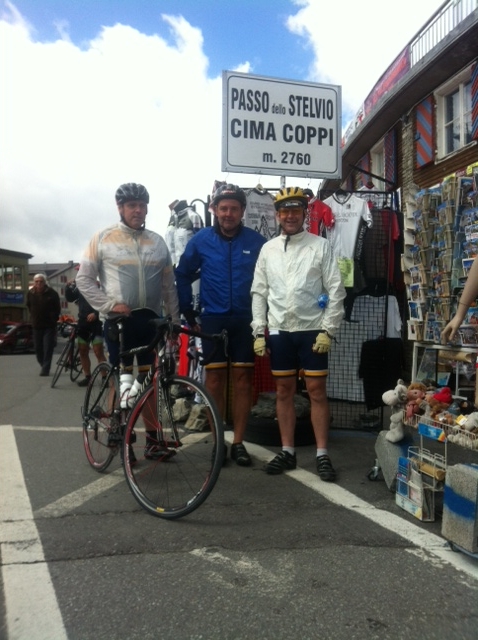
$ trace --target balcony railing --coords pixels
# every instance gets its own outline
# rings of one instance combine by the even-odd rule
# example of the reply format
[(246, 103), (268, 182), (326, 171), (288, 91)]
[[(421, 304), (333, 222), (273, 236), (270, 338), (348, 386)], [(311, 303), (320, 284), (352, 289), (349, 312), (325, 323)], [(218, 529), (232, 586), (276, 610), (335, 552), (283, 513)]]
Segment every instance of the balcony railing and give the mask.
[(342, 139), (342, 148), (354, 132), (366, 119), (381, 97), (391, 90), (396, 83), (402, 78), (424, 57), (440, 44), (444, 38), (464, 20), (478, 8), (478, 0), (450, 0), (443, 4), (405, 47), (399, 55), (388, 67), (367, 97), (354, 118), (347, 127)]
[(425, 26), (415, 37), (410, 44), (410, 61), (412, 67), (435, 47), (455, 28), (478, 7), (478, 0), (450, 0), (436, 12)]

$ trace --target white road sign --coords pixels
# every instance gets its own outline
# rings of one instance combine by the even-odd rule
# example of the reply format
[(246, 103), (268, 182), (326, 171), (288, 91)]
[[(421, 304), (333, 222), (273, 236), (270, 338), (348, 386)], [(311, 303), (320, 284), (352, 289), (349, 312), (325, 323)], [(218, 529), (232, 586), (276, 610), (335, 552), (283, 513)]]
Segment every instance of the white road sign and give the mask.
[(235, 72), (223, 71), (223, 120), (222, 171), (317, 178), (341, 178), (341, 87), (263, 77)]

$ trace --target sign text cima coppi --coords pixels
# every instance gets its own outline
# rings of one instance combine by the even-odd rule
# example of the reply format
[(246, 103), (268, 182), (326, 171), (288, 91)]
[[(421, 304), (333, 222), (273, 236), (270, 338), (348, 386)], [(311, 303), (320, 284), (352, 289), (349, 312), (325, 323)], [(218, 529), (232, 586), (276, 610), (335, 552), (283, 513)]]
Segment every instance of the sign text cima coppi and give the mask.
[(341, 173), (341, 86), (326, 85), (269, 78), (235, 72), (223, 71), (223, 124), (222, 171), (319, 178), (341, 178)]

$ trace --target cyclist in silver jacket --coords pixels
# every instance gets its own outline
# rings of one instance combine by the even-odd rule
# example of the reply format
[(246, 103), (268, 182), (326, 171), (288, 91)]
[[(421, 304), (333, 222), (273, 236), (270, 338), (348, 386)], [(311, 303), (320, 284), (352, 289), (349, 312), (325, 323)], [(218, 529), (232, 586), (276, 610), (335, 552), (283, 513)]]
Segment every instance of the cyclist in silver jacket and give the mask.
[[(104, 327), (110, 362), (117, 362), (119, 345), (112, 323), (108, 318), (109, 313), (121, 314), (127, 316), (123, 324), (124, 350), (148, 344), (154, 335), (154, 329), (148, 321), (153, 316), (171, 315), (174, 322), (179, 322), (179, 308), (171, 257), (164, 238), (145, 228), (145, 221), (148, 210), (149, 194), (143, 184), (125, 183), (118, 188), (115, 195), (120, 221), (96, 233), (85, 250), (76, 280), (77, 287), (88, 302), (106, 318)], [(147, 372), (154, 356), (148, 353), (138, 355), (138, 383), (130, 392), (137, 388)], [(123, 362), (123, 373), (131, 373), (133, 369), (133, 358)], [(151, 435), (152, 449), (156, 446)]]

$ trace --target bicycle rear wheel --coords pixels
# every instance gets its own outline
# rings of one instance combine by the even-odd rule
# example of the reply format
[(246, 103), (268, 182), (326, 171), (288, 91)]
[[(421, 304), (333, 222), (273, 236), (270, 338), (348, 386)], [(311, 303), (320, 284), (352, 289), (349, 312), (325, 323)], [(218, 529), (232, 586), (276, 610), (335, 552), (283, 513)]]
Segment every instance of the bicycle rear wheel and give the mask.
[[(162, 396), (159, 419), (155, 388), (150, 387), (144, 391), (133, 408), (127, 423), (123, 445), (124, 470), (127, 482), (135, 498), (144, 509), (154, 516), (170, 519), (180, 518), (190, 513), (200, 506), (211, 492), (218, 478), (222, 466), (224, 453), (224, 439), (223, 424), (213, 399), (200, 383), (184, 376), (173, 376), (159, 383), (158, 395)], [(196, 420), (182, 410), (188, 406), (192, 408), (201, 405), (202, 420)]]
[(64, 347), (57, 361), (57, 366), (51, 382), (51, 388), (53, 388), (58, 380), (63, 368), (66, 368), (69, 358), (69, 351), (71, 347), (70, 343), (68, 341), (64, 346)]
[(105, 471), (118, 451), (118, 444), (111, 443), (110, 435), (113, 431), (118, 438), (119, 423), (114, 410), (119, 391), (117, 378), (114, 374), (110, 376), (111, 366), (104, 361), (96, 367), (89, 382), (86, 392), (82, 410), (83, 424), (83, 439), (86, 455), (89, 463), (96, 471), (101, 472)]
[(72, 353), (72, 358), (70, 370), (70, 378), (72, 382), (76, 381), (82, 372), (82, 368), (80, 359), (79, 354), (79, 348), (77, 347)]

